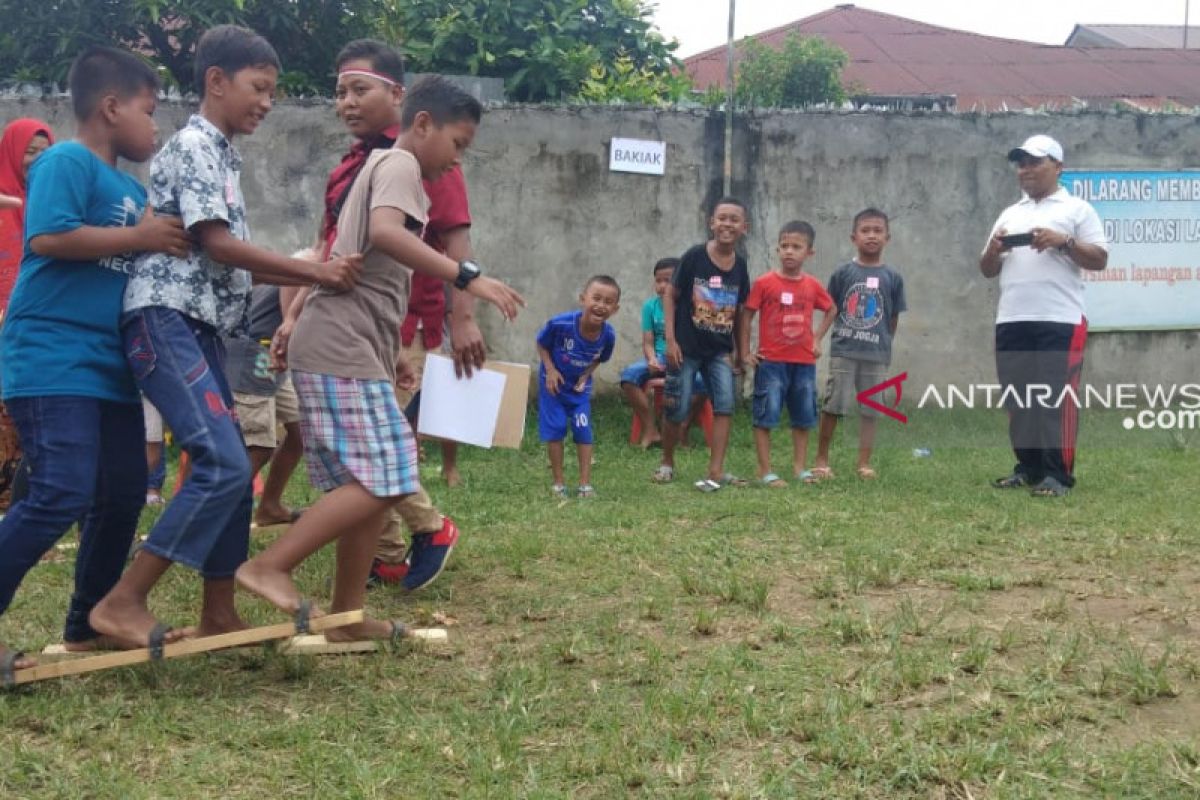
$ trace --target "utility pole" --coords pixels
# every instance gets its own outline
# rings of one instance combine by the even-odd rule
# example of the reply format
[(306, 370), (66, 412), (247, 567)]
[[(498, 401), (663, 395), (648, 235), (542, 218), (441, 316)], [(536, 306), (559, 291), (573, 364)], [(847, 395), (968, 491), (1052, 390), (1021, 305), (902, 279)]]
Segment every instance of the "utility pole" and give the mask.
[(1182, 46), (1185, 51), (1188, 47), (1189, 23), (1190, 0), (1185, 0), (1185, 9), (1183, 33)]
[(735, 0), (729, 0), (728, 32), (727, 41), (727, 61), (726, 78), (727, 84), (725, 118), (724, 145), (723, 185), (723, 194), (727, 196), (732, 193), (732, 149), (733, 127), (734, 89), (734, 60)]

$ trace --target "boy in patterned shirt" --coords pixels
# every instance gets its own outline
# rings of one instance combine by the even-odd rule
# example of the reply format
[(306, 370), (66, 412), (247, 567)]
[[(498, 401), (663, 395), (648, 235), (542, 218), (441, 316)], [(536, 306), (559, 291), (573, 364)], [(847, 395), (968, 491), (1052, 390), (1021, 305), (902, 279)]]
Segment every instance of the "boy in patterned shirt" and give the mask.
[(247, 556), (252, 497), (250, 465), (236, 419), (232, 395), (221, 365), (224, 360), (222, 336), (240, 333), (246, 326), (252, 277), (278, 284), (321, 284), (340, 289), (350, 289), (362, 268), (359, 257), (347, 257), (322, 265), (281, 256), (250, 244), (240, 183), (241, 158), (231, 142), (236, 135), (251, 135), (271, 108), (280, 66), (272, 45), (252, 31), (234, 26), (219, 26), (207, 31), (197, 44), (195, 59), (196, 84), (201, 96), (201, 108), (154, 158), (150, 175), (150, 202), (158, 213), (179, 215), (195, 241), (185, 258), (151, 254), (136, 260), (125, 293), (121, 326), (126, 359), (139, 389), (159, 410), (193, 465), (189, 477), (168, 505), (117, 585), (91, 612), (90, 622), (97, 631), (154, 650), (170, 629), (156, 620), (147, 607), (148, 594), (172, 563), (179, 562), (200, 572), (205, 582), (198, 634), (210, 636), (246, 627), (234, 607), (234, 572)]

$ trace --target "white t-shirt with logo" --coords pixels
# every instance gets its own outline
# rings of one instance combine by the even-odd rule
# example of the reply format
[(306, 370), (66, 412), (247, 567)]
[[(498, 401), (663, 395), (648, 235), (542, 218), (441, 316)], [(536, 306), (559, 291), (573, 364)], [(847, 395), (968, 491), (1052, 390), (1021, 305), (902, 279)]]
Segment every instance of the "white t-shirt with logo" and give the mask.
[[(1026, 321), (1060, 322), (1075, 325), (1085, 317), (1084, 284), (1080, 267), (1066, 254), (1053, 248), (1039, 253), (1028, 245), (1014, 248), (1001, 255), (1000, 292), (996, 324)], [(1056, 192), (1036, 202), (1027, 196), (1003, 211), (993, 226), (989, 239), (1001, 227), (1009, 234), (1026, 233), (1035, 228), (1050, 229), (1074, 238), (1078, 243), (1099, 246), (1107, 251), (1108, 245), (1100, 219), (1093, 207), (1060, 187)]]

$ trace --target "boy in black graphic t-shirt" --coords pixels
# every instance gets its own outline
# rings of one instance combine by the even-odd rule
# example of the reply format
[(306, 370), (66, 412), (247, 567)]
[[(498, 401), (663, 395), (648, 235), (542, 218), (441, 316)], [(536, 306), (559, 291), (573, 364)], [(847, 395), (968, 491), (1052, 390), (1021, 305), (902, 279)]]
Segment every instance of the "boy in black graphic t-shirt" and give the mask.
[(674, 477), (674, 450), (690, 408), (694, 376), (699, 371), (708, 387), (714, 416), (708, 475), (694, 484), (699, 491), (712, 492), (734, 479), (724, 472), (724, 458), (728, 444), (734, 404), (733, 365), (738, 362), (736, 330), (741, 309), (747, 299), (750, 283), (745, 259), (736, 252), (736, 244), (747, 232), (745, 205), (738, 200), (726, 197), (716, 202), (709, 223), (712, 237), (706, 244), (694, 246), (684, 254), (663, 297), (667, 350), (667, 371), (664, 394), (667, 419), (663, 433), (663, 461), (652, 477), (657, 482), (670, 482)]

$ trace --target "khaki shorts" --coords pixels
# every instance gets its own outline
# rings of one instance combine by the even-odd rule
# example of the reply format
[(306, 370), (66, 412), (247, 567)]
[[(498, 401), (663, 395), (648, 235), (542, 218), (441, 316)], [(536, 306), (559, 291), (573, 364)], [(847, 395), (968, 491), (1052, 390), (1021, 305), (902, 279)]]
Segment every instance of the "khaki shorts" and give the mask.
[(273, 396), (264, 396), (242, 393), (234, 393), (235, 404), (245, 443), (249, 447), (275, 448), (278, 442), (277, 426), (290, 424), (299, 422), (299, 407), (295, 390), (289, 375)]
[[(889, 365), (840, 357), (830, 357), (831, 373), (826, 385), (825, 397), (822, 412), (841, 417), (855, 412), (864, 417), (881, 417), (881, 412), (858, 402), (857, 394), (886, 381)], [(893, 388), (871, 396), (875, 401), (888, 406), (893, 405), (895, 401)]]

